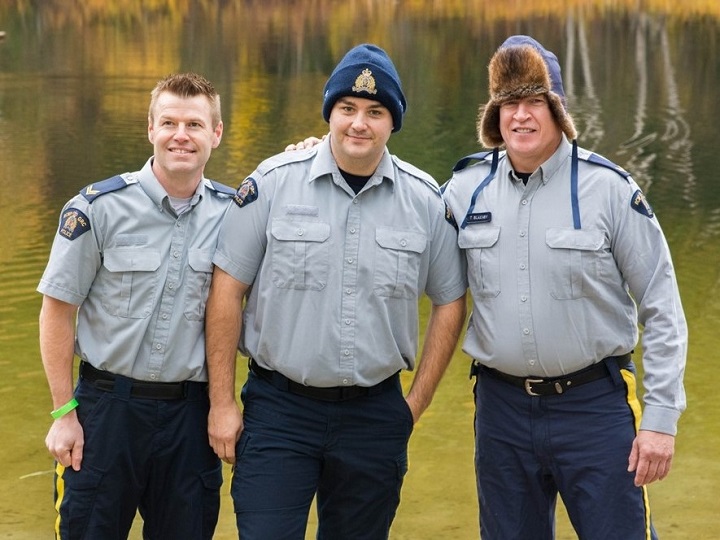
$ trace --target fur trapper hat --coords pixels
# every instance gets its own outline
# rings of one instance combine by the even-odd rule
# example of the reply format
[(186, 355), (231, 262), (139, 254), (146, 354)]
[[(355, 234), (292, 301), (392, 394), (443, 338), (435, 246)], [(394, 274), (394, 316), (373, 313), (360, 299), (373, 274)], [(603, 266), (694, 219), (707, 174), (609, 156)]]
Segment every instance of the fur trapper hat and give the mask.
[(336, 66), (325, 85), (322, 111), (325, 122), (329, 121), (331, 111), (336, 101), (341, 97), (350, 96), (360, 97), (378, 101), (384, 105), (391, 113), (393, 120), (393, 133), (401, 129), (403, 116), (407, 107), (406, 100), (402, 90), (400, 78), (391, 59), (383, 49), (373, 44), (362, 44), (351, 49)]
[(567, 111), (560, 66), (556, 56), (531, 37), (517, 34), (507, 39), (494, 54), (488, 67), (489, 75), (489, 88), (490, 100), (479, 109), (477, 128), (479, 142), (487, 148), (501, 147), (505, 145), (500, 130), (500, 105), (509, 100), (543, 94), (547, 96), (550, 109), (560, 128), (570, 140), (577, 139), (577, 134), (573, 120)]

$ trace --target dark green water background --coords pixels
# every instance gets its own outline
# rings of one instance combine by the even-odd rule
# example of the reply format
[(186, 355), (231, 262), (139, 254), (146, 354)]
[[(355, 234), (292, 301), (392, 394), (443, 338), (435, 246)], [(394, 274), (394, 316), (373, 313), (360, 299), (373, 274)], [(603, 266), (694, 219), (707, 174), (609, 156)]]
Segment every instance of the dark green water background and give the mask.
[[(41, 297), (34, 290), (44, 267), (61, 205), (84, 185), (117, 173), (140, 168), (152, 150), (145, 133), (149, 91), (160, 76), (173, 71), (196, 70), (211, 79), (222, 94), (226, 135), (208, 166), (208, 176), (235, 186), (262, 160), (290, 142), (328, 130), (320, 115), (322, 85), (338, 59), (350, 46), (370, 40), (389, 50), (402, 77), (409, 105), (402, 131), (391, 138), (390, 150), (433, 174), (442, 184), (457, 158), (477, 150), (474, 128), (478, 103), (487, 99), (486, 65), (494, 49), (511, 33), (530, 33), (557, 53), (563, 66), (570, 109), (580, 131), (580, 142), (630, 170), (644, 189), (665, 230), (675, 261), (691, 335), (686, 381), (688, 410), (681, 420), (674, 468), (669, 478), (651, 487), (651, 502), (661, 539), (718, 539), (720, 418), (717, 326), (720, 322), (720, 170), (717, 163), (720, 146), (720, 24), (716, 9), (627, 9), (624, 2), (535, 2), (535, 10), (490, 10), (488, 2), (287, 1), (186, 1), (122, 2), (0, 1), (0, 97), (0, 249), (0, 439), (6, 447), (0, 482), (0, 538), (29, 539), (52, 538), (52, 462), (44, 446), (51, 405), (39, 355), (36, 324)], [(467, 358), (458, 352), (433, 404), (416, 427), (411, 443), (410, 467), (392, 539), (459, 540), (477, 538), (477, 508), (473, 470), (473, 408)], [(236, 538), (227, 483), (217, 539)], [(558, 539), (575, 538), (560, 507)]]

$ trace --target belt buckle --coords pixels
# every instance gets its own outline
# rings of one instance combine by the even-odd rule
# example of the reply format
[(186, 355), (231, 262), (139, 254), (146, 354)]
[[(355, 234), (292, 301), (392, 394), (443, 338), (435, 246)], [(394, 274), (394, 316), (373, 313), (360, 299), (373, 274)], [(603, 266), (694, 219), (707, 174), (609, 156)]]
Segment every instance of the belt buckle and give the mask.
[(539, 394), (533, 391), (531, 385), (536, 383), (540, 383), (543, 382), (543, 379), (538, 379), (526, 378), (524, 381), (524, 387), (528, 395), (533, 396), (541, 396), (541, 394)]

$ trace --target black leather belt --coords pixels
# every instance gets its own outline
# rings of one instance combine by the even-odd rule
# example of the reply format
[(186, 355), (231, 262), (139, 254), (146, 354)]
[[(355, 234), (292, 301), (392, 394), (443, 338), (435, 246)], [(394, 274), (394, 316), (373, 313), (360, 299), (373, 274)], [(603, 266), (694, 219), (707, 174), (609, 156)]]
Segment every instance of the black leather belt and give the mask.
[(279, 389), (298, 395), (318, 400), (335, 402), (342, 401), (379, 394), (394, 387), (399, 387), (399, 375), (396, 374), (373, 386), (368, 387), (356, 386), (316, 387), (307, 386), (293, 381), (276, 371), (265, 369), (257, 364), (251, 357), (247, 363), (251, 372)]
[[(207, 383), (191, 381), (175, 382), (152, 382), (126, 378), (131, 383), (130, 395), (137, 398), (164, 400), (172, 400), (185, 399), (191, 390), (195, 391), (207, 388)], [(80, 377), (97, 388), (104, 391), (114, 391), (116, 380), (121, 377), (106, 371), (99, 370), (87, 362), (81, 361), (79, 369)]]
[(572, 388), (609, 376), (610, 374), (606, 362), (615, 362), (621, 367), (627, 366), (632, 358), (629, 353), (621, 356), (609, 357), (587, 368), (564, 376), (549, 378), (527, 377), (520, 377), (504, 373), (495, 369), (479, 365), (476, 366), (480, 372), (502, 381), (523, 389), (529, 396), (540, 396), (559, 395)]

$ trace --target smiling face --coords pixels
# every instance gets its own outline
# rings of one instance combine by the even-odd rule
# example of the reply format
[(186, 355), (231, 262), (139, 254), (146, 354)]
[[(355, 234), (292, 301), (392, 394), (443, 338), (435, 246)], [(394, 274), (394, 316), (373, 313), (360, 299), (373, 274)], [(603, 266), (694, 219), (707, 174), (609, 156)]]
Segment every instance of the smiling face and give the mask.
[(532, 173), (553, 154), (558, 147), (562, 139), (562, 130), (553, 116), (545, 96), (539, 95), (505, 101), (500, 107), (500, 132), (507, 149), (508, 156), (516, 172)]
[(335, 103), (331, 111), (329, 121), (332, 153), (340, 169), (352, 174), (368, 176), (374, 172), (379, 163), (393, 129), (393, 120), (390, 111), (378, 101), (348, 96), (339, 98)]
[(154, 148), (153, 171), (169, 195), (185, 197), (192, 195), (203, 174), (204, 167), (209, 159), (212, 150), (220, 144), (223, 127), (221, 120), (213, 126), (213, 111), (211, 101), (204, 95), (181, 97), (171, 92), (166, 91), (158, 95), (149, 118), (148, 137)]

